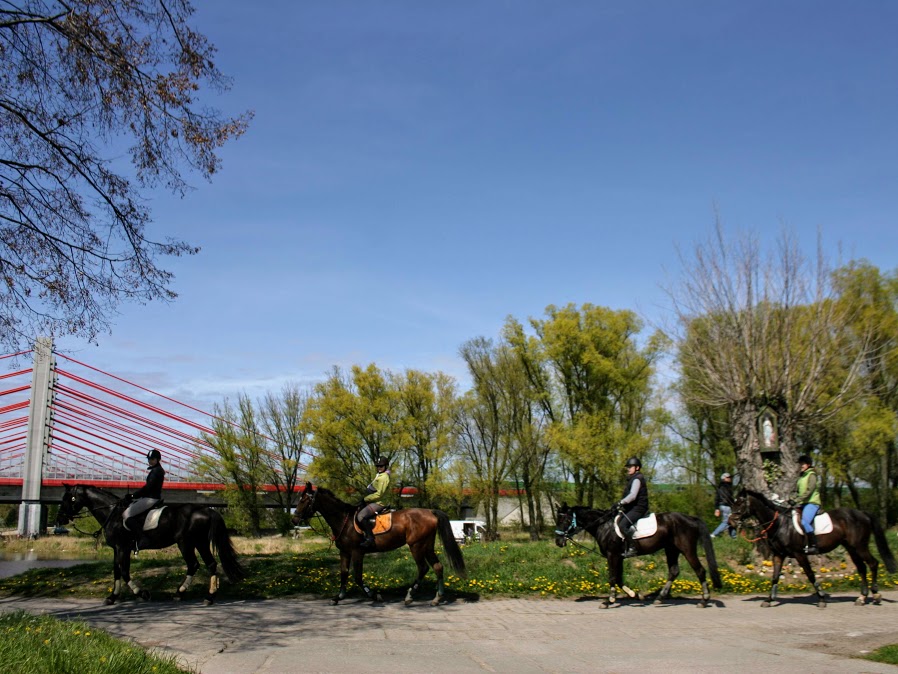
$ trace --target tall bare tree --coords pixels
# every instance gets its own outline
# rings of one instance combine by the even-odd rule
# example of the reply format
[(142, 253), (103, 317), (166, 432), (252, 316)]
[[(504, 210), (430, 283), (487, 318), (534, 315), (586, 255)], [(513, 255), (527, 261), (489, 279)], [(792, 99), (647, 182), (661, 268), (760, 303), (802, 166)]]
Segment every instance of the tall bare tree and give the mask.
[[(251, 114), (227, 118), (208, 106), (203, 90), (222, 91), (230, 84), (214, 64), (215, 48), (188, 23), (194, 10), (186, 0), (5, 0), (0, 3), (0, 345), (15, 348), (32, 341), (37, 334), (73, 334), (91, 340), (108, 327), (118, 305), (124, 301), (172, 300), (177, 295), (170, 289), (171, 273), (157, 265), (158, 257), (194, 254), (198, 249), (177, 239), (151, 240), (145, 232), (150, 219), (146, 189), (161, 186), (183, 196), (188, 186), (181, 172), (185, 167), (208, 179), (219, 169), (218, 148), (245, 131)], [(129, 152), (132, 169), (120, 158)]]
[[(852, 309), (834, 300), (832, 276), (819, 249), (813, 265), (802, 255), (794, 238), (785, 232), (779, 239), (773, 253), (764, 257), (757, 237), (747, 233), (730, 241), (719, 223), (712, 238), (696, 246), (690, 255), (681, 255), (683, 273), (679, 284), (668, 289), (676, 321), (672, 334), (676, 343), (679, 369), (686, 383), (680, 388), (685, 404), (716, 411), (711, 417), (726, 420), (744, 486), (757, 489), (772, 489), (785, 494), (793, 487), (798, 470), (796, 459), (819, 428), (859, 395), (858, 376), (866, 348), (865, 338), (849, 339)], [(765, 466), (761, 452), (763, 441), (759, 436), (759, 417), (767, 409), (778, 424), (772, 461)]]

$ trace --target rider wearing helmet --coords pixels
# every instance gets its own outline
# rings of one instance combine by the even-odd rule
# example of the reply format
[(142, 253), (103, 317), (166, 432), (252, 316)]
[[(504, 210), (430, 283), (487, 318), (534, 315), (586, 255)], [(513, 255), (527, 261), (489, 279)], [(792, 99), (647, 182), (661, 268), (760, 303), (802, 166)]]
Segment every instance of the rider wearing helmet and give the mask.
[(126, 495), (125, 500), (131, 503), (122, 514), (125, 521), (150, 509), (161, 499), (161, 493), (165, 477), (165, 472), (161, 465), (161, 454), (159, 450), (153, 449), (147, 453), (148, 471), (145, 485), (132, 494)]
[(365, 538), (360, 547), (364, 548), (373, 547), (374, 543), (373, 529), (374, 525), (373, 517), (387, 506), (379, 502), (386, 495), (390, 485), (390, 473), (387, 469), (388, 461), (385, 457), (379, 457), (373, 461), (378, 473), (366, 489), (366, 495), (359, 503), (359, 510), (356, 516), (359, 527), (363, 530)]
[(624, 535), (626, 546), (623, 557), (632, 557), (638, 554), (633, 542), (633, 536), (636, 530), (636, 523), (638, 519), (646, 515), (649, 511), (649, 503), (646, 478), (641, 472), (641, 461), (636, 457), (630, 457), (625, 464), (628, 475), (628, 480), (623, 497), (617, 504), (622, 513), (618, 523), (622, 534)]
[(807, 455), (800, 455), (797, 460), (801, 470), (797, 483), (797, 502), (801, 509), (801, 520), (802, 526), (807, 536), (807, 544), (804, 549), (805, 554), (818, 554), (817, 542), (813, 522), (821, 504), (817, 475), (813, 468), (812, 459)]

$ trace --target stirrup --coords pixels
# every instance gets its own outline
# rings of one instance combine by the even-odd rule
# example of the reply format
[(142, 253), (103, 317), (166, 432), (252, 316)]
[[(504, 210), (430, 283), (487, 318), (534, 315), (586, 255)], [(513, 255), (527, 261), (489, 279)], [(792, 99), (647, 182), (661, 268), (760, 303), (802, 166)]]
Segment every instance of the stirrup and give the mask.
[(815, 546), (809, 546), (805, 546), (805, 547), (803, 551), (805, 554), (811, 555), (815, 555), (820, 554), (819, 549)]
[(635, 557), (639, 554), (635, 547), (631, 545), (623, 552), (622, 557), (627, 558)]

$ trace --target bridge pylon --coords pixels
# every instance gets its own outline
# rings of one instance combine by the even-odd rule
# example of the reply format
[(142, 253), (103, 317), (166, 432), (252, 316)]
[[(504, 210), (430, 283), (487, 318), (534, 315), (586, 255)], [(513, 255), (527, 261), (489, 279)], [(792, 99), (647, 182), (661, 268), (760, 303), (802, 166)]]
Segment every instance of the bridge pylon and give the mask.
[(18, 535), (26, 537), (37, 537), (43, 533), (45, 525), (43, 521), (43, 509), (40, 503), (43, 469), (49, 451), (51, 419), (56, 367), (52, 337), (39, 337), (36, 341), (33, 353), (33, 363), (32, 382), (23, 472), (22, 501), (19, 510)]

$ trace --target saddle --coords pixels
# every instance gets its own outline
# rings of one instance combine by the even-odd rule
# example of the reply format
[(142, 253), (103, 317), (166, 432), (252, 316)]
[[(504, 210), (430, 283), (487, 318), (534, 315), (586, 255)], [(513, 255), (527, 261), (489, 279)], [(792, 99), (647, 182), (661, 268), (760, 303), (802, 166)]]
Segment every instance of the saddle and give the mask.
[[(828, 513), (818, 513), (813, 520), (814, 531), (815, 535), (827, 534), (833, 531), (833, 525), (831, 517)], [(805, 532), (801, 524), (801, 508), (792, 508), (792, 522), (795, 530), (804, 536)]]
[[(636, 521), (636, 531), (633, 538), (635, 540), (652, 536), (657, 532), (657, 519), (655, 513), (650, 513)], [(625, 539), (619, 527), (619, 521), (622, 515), (616, 515), (614, 522), (615, 532), (620, 539)]]
[(137, 533), (149, 531), (154, 529), (158, 526), (159, 520), (163, 511), (167, 506), (164, 505), (164, 499), (161, 499), (148, 510), (124, 521), (125, 530)]
[[(375, 535), (385, 533), (391, 529), (392, 523), (392, 518), (393, 510), (386, 510), (378, 513), (374, 519), (375, 524), (372, 533)], [(362, 534), (364, 533), (359, 526), (356, 517), (352, 517), (353, 525), (356, 532)]]

